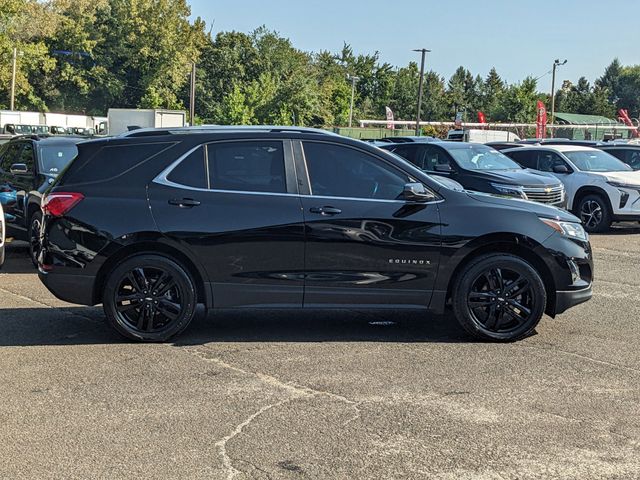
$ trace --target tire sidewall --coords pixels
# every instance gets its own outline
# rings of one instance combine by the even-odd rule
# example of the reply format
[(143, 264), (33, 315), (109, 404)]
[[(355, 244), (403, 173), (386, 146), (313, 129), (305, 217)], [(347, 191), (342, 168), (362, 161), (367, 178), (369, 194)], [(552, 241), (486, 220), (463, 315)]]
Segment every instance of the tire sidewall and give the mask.
[(612, 217), (611, 208), (610, 210), (609, 204), (605, 198), (598, 194), (590, 194), (581, 198), (577, 210), (578, 218), (582, 221), (581, 214), (582, 216), (582, 208), (585, 203), (589, 201), (594, 201), (598, 203), (602, 210), (602, 218), (599, 224), (594, 228), (587, 227), (587, 225), (583, 223), (585, 230), (589, 233), (601, 233), (607, 231), (611, 225)]
[[(197, 304), (197, 298), (195, 284), (189, 272), (176, 262), (166, 257), (158, 255), (151, 255), (145, 254), (127, 258), (110, 272), (105, 283), (103, 295), (103, 305), (107, 321), (114, 329), (127, 338), (139, 341), (150, 342), (164, 342), (184, 331), (195, 316)], [(115, 296), (120, 283), (128, 272), (137, 267), (161, 268), (172, 273), (177, 283), (182, 298), (184, 298), (183, 311), (179, 319), (173, 322), (163, 330), (156, 332), (139, 332), (127, 326), (119, 316), (116, 309)]]
[[(453, 298), (454, 313), (463, 328), (475, 337), (488, 340), (507, 342), (518, 340), (531, 334), (543, 316), (546, 307), (547, 297), (545, 287), (539, 274), (529, 263), (519, 257), (505, 254), (506, 255), (492, 255), (486, 256), (470, 264), (463, 270), (458, 278), (454, 287)], [(530, 283), (536, 300), (529, 321), (516, 330), (509, 332), (492, 332), (486, 329), (476, 320), (467, 303), (467, 297), (473, 284), (480, 274), (491, 268), (509, 268), (524, 276)]]
[(37, 220), (41, 227), (42, 223), (42, 214), (39, 212), (35, 212), (29, 219), (28, 237), (29, 245), (29, 253), (32, 263), (37, 266), (38, 257), (39, 250), (38, 252), (34, 251), (32, 241), (34, 224)]

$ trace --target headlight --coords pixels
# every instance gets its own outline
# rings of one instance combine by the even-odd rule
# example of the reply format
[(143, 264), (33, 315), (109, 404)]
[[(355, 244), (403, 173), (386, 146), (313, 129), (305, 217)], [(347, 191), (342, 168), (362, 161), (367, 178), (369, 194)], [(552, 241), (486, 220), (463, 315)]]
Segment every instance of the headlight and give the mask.
[(570, 222), (566, 222), (553, 220), (544, 218), (540, 218), (541, 221), (552, 228), (557, 231), (561, 234), (568, 237), (577, 239), (583, 241), (588, 241), (588, 235), (584, 229), (581, 224)]
[(623, 188), (635, 190), (640, 190), (640, 185), (627, 184), (619, 182), (611, 181), (607, 181), (608, 184), (614, 187), (619, 188)]
[(500, 194), (524, 199), (528, 199), (524, 192), (522, 187), (515, 185), (506, 185), (494, 183), (491, 183), (492, 187), (497, 190)]

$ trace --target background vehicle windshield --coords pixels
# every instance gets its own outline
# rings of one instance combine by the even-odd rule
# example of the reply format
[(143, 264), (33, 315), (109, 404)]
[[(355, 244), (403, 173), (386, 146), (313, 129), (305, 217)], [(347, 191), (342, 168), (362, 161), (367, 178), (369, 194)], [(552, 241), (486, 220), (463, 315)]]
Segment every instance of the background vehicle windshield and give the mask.
[(42, 172), (47, 174), (56, 175), (64, 169), (68, 164), (78, 153), (77, 148), (75, 144), (62, 144), (60, 145), (55, 145), (43, 146), (41, 149), (40, 160)]
[(470, 145), (462, 145), (447, 149), (450, 154), (461, 167), (468, 170), (511, 170), (515, 169), (519, 170), (523, 168), (512, 160), (503, 154), (491, 148), (481, 145)]
[(602, 151), (596, 150), (592, 151), (588, 150), (580, 150), (576, 151), (563, 152), (579, 170), (584, 171), (602, 172), (625, 171), (633, 170), (632, 168), (626, 164), (609, 154)]

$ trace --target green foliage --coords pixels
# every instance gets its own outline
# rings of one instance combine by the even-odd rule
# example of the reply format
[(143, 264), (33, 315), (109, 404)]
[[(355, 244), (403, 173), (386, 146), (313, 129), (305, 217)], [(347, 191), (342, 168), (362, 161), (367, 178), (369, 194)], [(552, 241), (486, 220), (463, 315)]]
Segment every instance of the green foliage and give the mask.
[[(191, 20), (187, 0), (0, 0), (0, 108), (8, 108), (12, 50), (15, 46), (20, 51), (16, 79), (16, 104), (19, 109), (53, 110), (71, 113), (104, 114), (109, 107), (187, 108), (189, 96), (189, 74), (193, 63), (197, 64), (196, 87), (196, 117), (206, 123), (233, 124), (292, 124), (318, 126), (335, 126), (348, 124), (352, 94), (350, 77), (358, 77), (354, 94), (354, 118), (385, 118), (385, 107), (391, 107), (397, 120), (413, 120), (416, 116), (419, 71), (416, 62), (397, 68), (381, 61), (379, 53), (358, 54), (346, 43), (339, 52), (308, 53), (295, 48), (290, 40), (263, 26), (250, 33), (231, 31), (211, 35), (201, 19)], [(535, 79), (527, 78), (520, 83), (508, 85), (493, 67), (484, 79), (460, 66), (448, 81), (434, 71), (425, 72), (421, 119), (436, 121), (451, 121), (459, 110), (464, 112), (466, 121), (476, 121), (477, 111), (483, 111), (490, 122), (501, 121), (529, 123), (535, 120), (536, 100), (541, 99), (548, 103), (548, 95), (538, 93)], [(593, 85), (583, 78), (575, 85), (567, 84), (557, 92), (557, 111), (613, 116), (618, 108), (628, 108), (632, 117), (640, 117), (640, 66), (623, 66), (616, 58)]]

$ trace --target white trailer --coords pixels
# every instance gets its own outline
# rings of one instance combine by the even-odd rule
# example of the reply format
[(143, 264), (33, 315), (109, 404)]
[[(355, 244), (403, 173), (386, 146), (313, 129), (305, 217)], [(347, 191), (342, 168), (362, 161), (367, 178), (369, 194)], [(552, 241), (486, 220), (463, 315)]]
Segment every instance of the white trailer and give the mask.
[(454, 141), (484, 143), (499, 141), (517, 141), (521, 139), (512, 132), (500, 130), (468, 129), (463, 130), (461, 129), (457, 129), (448, 131), (447, 140)]
[(108, 114), (108, 133), (111, 135), (118, 135), (136, 128), (150, 128), (183, 127), (186, 125), (186, 112), (178, 110), (150, 109), (109, 109)]

